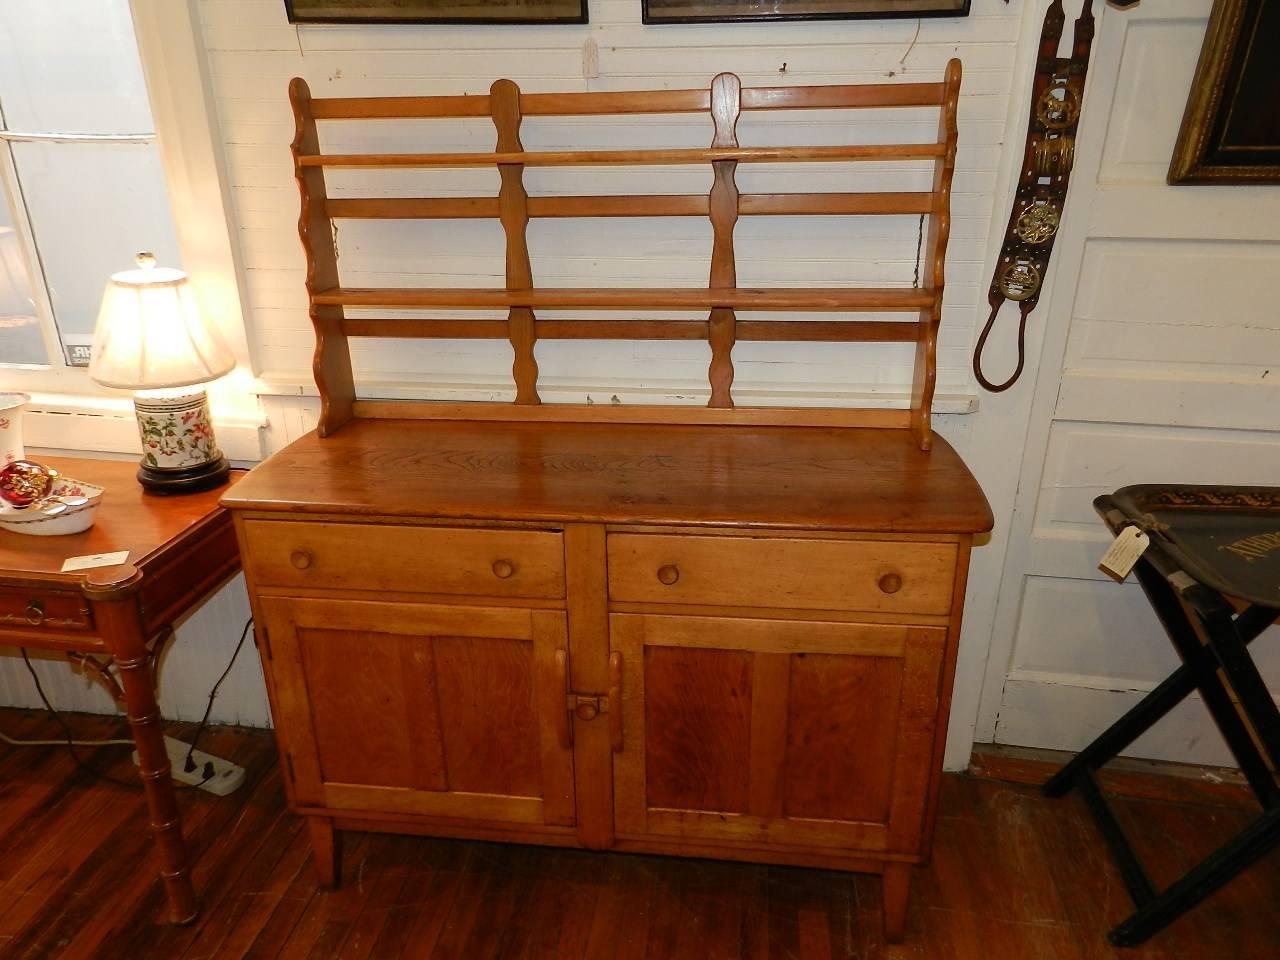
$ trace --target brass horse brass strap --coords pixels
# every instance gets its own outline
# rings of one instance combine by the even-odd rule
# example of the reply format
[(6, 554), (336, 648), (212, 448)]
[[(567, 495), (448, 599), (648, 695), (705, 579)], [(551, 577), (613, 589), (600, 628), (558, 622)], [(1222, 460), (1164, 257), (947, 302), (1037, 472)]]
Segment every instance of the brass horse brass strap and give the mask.
[[(976, 344), (973, 359), (973, 372), (980, 386), (991, 392), (1002, 392), (1018, 381), (1024, 368), (1026, 319), (1038, 302), (1061, 220), (1076, 152), (1076, 137), (1094, 28), (1092, 0), (1083, 0), (1081, 13), (1075, 24), (1071, 58), (1060, 58), (1056, 54), (1066, 20), (1061, 0), (1053, 0), (1044, 17), (1033, 86), (1023, 163), (1005, 236), (989, 289), (990, 314)], [(1007, 300), (1018, 303), (1017, 364), (1012, 374), (1002, 383), (993, 383), (984, 375), (982, 357), (1001, 308)]]

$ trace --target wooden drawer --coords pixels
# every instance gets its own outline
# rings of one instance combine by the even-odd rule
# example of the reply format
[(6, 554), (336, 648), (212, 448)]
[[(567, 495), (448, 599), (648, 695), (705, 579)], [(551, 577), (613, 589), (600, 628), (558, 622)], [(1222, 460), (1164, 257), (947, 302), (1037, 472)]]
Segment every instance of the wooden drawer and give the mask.
[(765, 538), (628, 534), (614, 534), (608, 537), (609, 596), (613, 601), (779, 608), (841, 610), (905, 613), (944, 614), (950, 611), (957, 550), (954, 544), (904, 541)]
[(554, 599), (564, 598), (563, 538), (556, 531), (496, 530), (398, 525), (248, 520), (243, 525), (244, 564), (256, 584), (264, 586)]
[(91, 630), (93, 626), (92, 614), (87, 600), (78, 592), (63, 592), (15, 587), (0, 588), (0, 628), (45, 629), (54, 631), (77, 630)]

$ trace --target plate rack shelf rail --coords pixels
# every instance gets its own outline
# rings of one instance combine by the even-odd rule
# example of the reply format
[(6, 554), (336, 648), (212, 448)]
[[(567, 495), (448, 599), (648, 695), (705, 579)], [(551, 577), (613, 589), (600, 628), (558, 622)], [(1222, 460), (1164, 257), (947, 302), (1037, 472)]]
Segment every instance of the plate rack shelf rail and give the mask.
[[(916, 444), (928, 450), (950, 217), (950, 193), (956, 153), (960, 61), (951, 60), (940, 82), (743, 88), (736, 75), (722, 72), (707, 89), (621, 92), (522, 93), (512, 80), (497, 80), (487, 95), (314, 99), (302, 78), (289, 85), (297, 132), (291, 146), (301, 198), (299, 232), (306, 255), (310, 313), (317, 339), (313, 368), (322, 403), (319, 433), (327, 437), (354, 417), (849, 426), (909, 429)], [(733, 229), (740, 216), (917, 215), (927, 218), (918, 284), (908, 287), (741, 288), (737, 285)], [(714, 240), (707, 288), (561, 288), (534, 285), (526, 232), (531, 217), (635, 217), (709, 217)], [(734, 346), (737, 341), (914, 342), (914, 375), (909, 409), (736, 406), (732, 395)], [(351, 288), (340, 283), (333, 221), (344, 219), (460, 219), (497, 218), (506, 235), (504, 288)], [(534, 348), (539, 339), (705, 339), (711, 344), (707, 406), (542, 404)], [(433, 402), (357, 398), (348, 343), (349, 337), (496, 338), (509, 340), (513, 351), (514, 402)], [(735, 128), (742, 111), (889, 108), (936, 108), (937, 140), (924, 143), (757, 147), (740, 145)], [(520, 134), (524, 117), (710, 113), (714, 138), (706, 149), (525, 151)], [(934, 173), (930, 191), (841, 193), (741, 193), (734, 179), (739, 163), (840, 163), (931, 159)], [(497, 135), (493, 152), (328, 154), (321, 151), (318, 122), (491, 117)], [(714, 178), (709, 195), (529, 196), (523, 179), (526, 166), (679, 165), (710, 163)], [(497, 167), (500, 187), (496, 196), (413, 198), (328, 198), (324, 170), (338, 167), (405, 168)], [(437, 310), (507, 309), (507, 319), (383, 318), (347, 317), (347, 307)], [(537, 319), (537, 311), (707, 311), (707, 319)], [(754, 311), (901, 314), (903, 320), (784, 320), (739, 318)]]

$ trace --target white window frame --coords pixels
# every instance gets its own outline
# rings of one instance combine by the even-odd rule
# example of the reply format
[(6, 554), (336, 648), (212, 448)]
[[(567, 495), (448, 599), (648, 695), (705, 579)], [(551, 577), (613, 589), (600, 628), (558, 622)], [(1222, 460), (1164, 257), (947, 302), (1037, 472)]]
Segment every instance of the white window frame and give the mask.
[[(231, 459), (256, 460), (262, 455), (257, 429), (264, 425), (259, 402), (253, 388), (256, 367), (246, 327), (245, 284), (220, 133), (199, 18), (198, 0), (130, 0), (130, 9), (183, 264), (207, 318), (219, 330), (237, 358), (237, 369), (209, 389), (220, 443)], [(0, 367), (0, 378), (7, 389), (30, 393), (33, 399), (25, 429), (28, 445), (61, 449), (129, 452), (134, 446), (131, 399), (126, 395), (97, 386), (84, 368), (68, 367), (40, 272), (31, 272), (49, 365)], [(24, 206), (8, 196), (27, 257), (36, 249)], [(5, 184), (18, 184), (9, 150), (0, 150)], [(78, 425), (44, 415), (94, 416), (96, 422)], [(103, 415), (124, 422), (103, 431)]]

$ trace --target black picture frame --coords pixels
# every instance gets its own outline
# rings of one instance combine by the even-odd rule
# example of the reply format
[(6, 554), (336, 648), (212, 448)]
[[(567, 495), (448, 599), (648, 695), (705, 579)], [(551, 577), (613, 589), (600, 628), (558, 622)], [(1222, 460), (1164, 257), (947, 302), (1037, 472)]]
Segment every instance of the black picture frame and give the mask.
[[(466, 12), (450, 15), (428, 12), (411, 12), (419, 9), (426, 11), (433, 7), (448, 9), (451, 5), (445, 0), (284, 0), (289, 23), (306, 24), (485, 24), (497, 25), (584, 24), (588, 22), (588, 0), (507, 0), (507, 7), (517, 14), (509, 16), (482, 15)], [(554, 8), (557, 12), (544, 16), (523, 15), (525, 11), (538, 7)], [(475, 9), (477, 4), (460, 2), (454, 8)], [(487, 2), (485, 6), (499, 6)]]
[(756, 0), (642, 0), (642, 19), (645, 24), (709, 23), (798, 21), (960, 17), (969, 16), (971, 0), (773, 0), (767, 3)]

